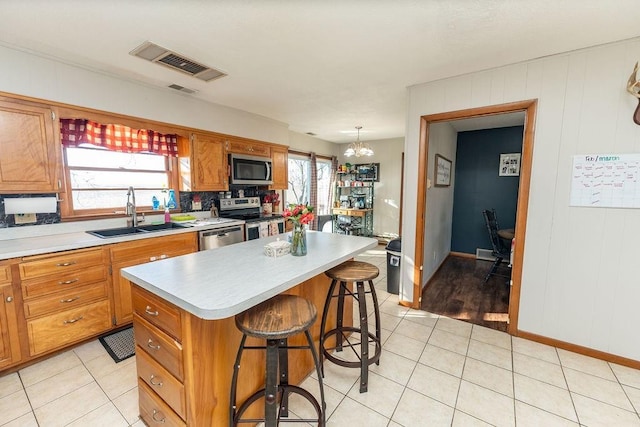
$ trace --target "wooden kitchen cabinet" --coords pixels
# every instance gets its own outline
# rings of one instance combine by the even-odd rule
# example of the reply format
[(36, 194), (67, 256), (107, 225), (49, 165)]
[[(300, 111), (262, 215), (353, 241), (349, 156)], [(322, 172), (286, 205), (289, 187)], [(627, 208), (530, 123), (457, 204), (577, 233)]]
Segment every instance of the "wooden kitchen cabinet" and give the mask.
[(0, 369), (20, 361), (21, 356), (19, 340), (19, 334), (16, 313), (16, 303), (12, 289), (10, 264), (0, 264)]
[(256, 141), (230, 138), (227, 140), (227, 144), (226, 148), (229, 153), (246, 154), (256, 156), (271, 157), (271, 148), (270, 144), (264, 143)]
[(226, 149), (226, 142), (224, 138), (202, 134), (192, 134), (186, 150), (182, 150), (179, 161), (181, 184), (182, 191), (220, 191), (228, 189), (228, 161)]
[(133, 291), (134, 309), (134, 326), (136, 346), (136, 365), (139, 384), (139, 396), (140, 414), (145, 422), (154, 421), (148, 425), (162, 423), (172, 425), (186, 425), (187, 415), (185, 381), (185, 360), (183, 346), (183, 318), (184, 312), (175, 306), (136, 286)]
[(174, 235), (145, 239), (117, 244), (111, 247), (112, 278), (115, 318), (115, 325), (130, 323), (133, 319), (133, 305), (130, 282), (119, 274), (121, 269), (135, 265), (142, 264), (191, 253), (197, 251), (197, 234), (193, 232)]
[(52, 193), (60, 191), (61, 149), (55, 120), (52, 109), (46, 105), (0, 97), (0, 165), (0, 193)]
[[(136, 344), (136, 364), (138, 379), (140, 417), (149, 425), (161, 424), (176, 426), (226, 426), (229, 422), (229, 389), (238, 346), (242, 335), (235, 325), (233, 317), (215, 320), (204, 320), (180, 308), (137, 285), (133, 285), (133, 297), (135, 302), (134, 325)], [(238, 402), (242, 402), (264, 384), (265, 354), (260, 351), (244, 351), (238, 384)], [(318, 307), (323, 307), (331, 280), (324, 274), (319, 274), (288, 290), (287, 294), (298, 295), (311, 301)], [(289, 382), (294, 385), (302, 382), (313, 369), (313, 359), (309, 352), (289, 352)], [(350, 298), (345, 303), (345, 325), (352, 325), (353, 306)], [(306, 345), (306, 339), (302, 333), (289, 339), (289, 346)], [(335, 328), (336, 323), (335, 299), (328, 318), (327, 329)], [(317, 321), (309, 330), (317, 346), (319, 341), (320, 325)], [(247, 345), (264, 345), (264, 341), (249, 337)], [(249, 409), (247, 416), (257, 416), (258, 405)]]
[(23, 306), (28, 338), (30, 356), (37, 356), (107, 331), (112, 327), (111, 303), (109, 298), (108, 277), (108, 249), (100, 247), (26, 257), (17, 265), (20, 273)]
[(284, 146), (274, 146), (271, 148), (272, 170), (273, 185), (270, 185), (270, 189), (277, 190), (286, 190), (288, 187), (288, 147)]
[(156, 395), (150, 387), (140, 378), (138, 378), (139, 406), (140, 416), (144, 423), (149, 426), (160, 425), (171, 427), (186, 427), (187, 424), (176, 414), (170, 408), (160, 397)]

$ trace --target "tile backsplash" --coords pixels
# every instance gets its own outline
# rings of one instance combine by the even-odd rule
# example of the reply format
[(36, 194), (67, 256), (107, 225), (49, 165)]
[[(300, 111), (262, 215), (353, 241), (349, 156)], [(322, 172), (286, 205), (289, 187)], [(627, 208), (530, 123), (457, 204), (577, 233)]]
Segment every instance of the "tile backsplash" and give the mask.
[(17, 227), (21, 227), (45, 224), (53, 224), (61, 222), (61, 218), (59, 206), (56, 213), (36, 213), (36, 223), (15, 225), (15, 217), (13, 214), (5, 215), (5, 207), (4, 200), (8, 198), (20, 198), (43, 197), (56, 197), (55, 193), (52, 194), (22, 194), (0, 195), (0, 228)]

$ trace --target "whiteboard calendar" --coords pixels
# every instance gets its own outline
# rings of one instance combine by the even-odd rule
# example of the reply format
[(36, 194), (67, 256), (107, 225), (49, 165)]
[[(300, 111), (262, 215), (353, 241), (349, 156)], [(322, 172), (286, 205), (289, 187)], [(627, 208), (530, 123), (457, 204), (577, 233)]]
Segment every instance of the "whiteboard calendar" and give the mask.
[(570, 206), (612, 207), (617, 208), (640, 208), (640, 153), (632, 154), (606, 154), (574, 155), (573, 164), (570, 200)]

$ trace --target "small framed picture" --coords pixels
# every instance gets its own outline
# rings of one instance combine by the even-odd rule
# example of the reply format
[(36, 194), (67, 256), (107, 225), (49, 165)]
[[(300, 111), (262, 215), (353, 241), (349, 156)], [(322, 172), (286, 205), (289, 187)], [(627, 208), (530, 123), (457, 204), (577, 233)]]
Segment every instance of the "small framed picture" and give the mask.
[(506, 154), (500, 154), (499, 172), (499, 176), (519, 176), (520, 169), (521, 153), (508, 153)]
[(436, 153), (435, 158), (435, 187), (445, 187), (450, 186), (451, 182), (451, 176), (452, 162), (446, 158)]

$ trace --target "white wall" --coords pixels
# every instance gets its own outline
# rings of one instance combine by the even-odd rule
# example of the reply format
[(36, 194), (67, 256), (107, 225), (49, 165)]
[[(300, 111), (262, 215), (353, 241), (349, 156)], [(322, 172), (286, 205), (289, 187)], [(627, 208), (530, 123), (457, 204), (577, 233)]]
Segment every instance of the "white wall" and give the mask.
[(339, 145), (334, 143), (310, 136), (305, 134), (289, 131), (289, 143), (290, 149), (305, 152), (313, 152), (317, 155), (330, 156), (334, 156), (338, 157), (339, 149)]
[(336, 144), (339, 152), (338, 159), (340, 164), (347, 162), (354, 164), (359, 163), (380, 163), (379, 182), (374, 182), (374, 202), (373, 229), (374, 235), (398, 235), (399, 231), (402, 161), (404, 138), (394, 138), (381, 140), (367, 141), (375, 153), (371, 157), (361, 158), (346, 158), (343, 154), (349, 144)]
[(640, 300), (640, 282), (637, 271), (637, 256), (640, 239), (640, 209), (582, 208), (568, 206), (573, 155), (591, 153), (640, 153), (640, 128), (631, 121), (637, 100), (625, 91), (626, 82), (640, 51), (640, 38), (628, 41), (597, 47), (411, 87), (408, 91), (405, 180), (403, 256), (402, 273), (402, 298), (412, 300), (412, 281), (415, 238), (408, 230), (415, 229), (419, 128), (422, 115), (537, 98), (539, 102), (536, 123), (520, 305), (519, 329), (640, 361), (640, 342), (637, 338), (637, 305)]
[(177, 92), (171, 89), (147, 86), (140, 83), (123, 80), (81, 68), (65, 64), (27, 53), (0, 46), (0, 91), (39, 98), (128, 115), (174, 124), (288, 145), (289, 141), (289, 133), (287, 124), (239, 110), (204, 102), (195, 97)]
[[(429, 134), (428, 161), (428, 178), (431, 182), (431, 187), (427, 191), (424, 236), (424, 261), (423, 266), (424, 270), (422, 288), (424, 286), (447, 256), (451, 250), (452, 217), (454, 196), (455, 178), (455, 163), (457, 143), (457, 132), (448, 122), (431, 125)], [(438, 154), (452, 161), (451, 180), (451, 185), (447, 187), (435, 187), (435, 154)]]

